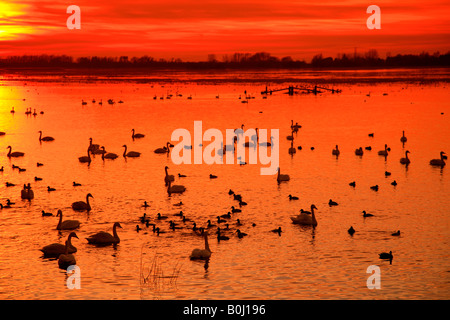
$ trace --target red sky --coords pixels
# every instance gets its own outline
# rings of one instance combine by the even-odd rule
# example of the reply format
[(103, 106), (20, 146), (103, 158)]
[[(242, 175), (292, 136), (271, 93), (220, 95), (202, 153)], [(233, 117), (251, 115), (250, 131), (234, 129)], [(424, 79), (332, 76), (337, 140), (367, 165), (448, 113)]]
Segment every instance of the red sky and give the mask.
[[(326, 56), (335, 56), (339, 53), (363, 52), (376, 48), (383, 58), (386, 54), (432, 52), (439, 51), (443, 53), (450, 51), (449, 1), (379, 1), (375, 2), (355, 1), (236, 0), (106, 0), (74, 0), (70, 1), (52, 0), (0, 0), (0, 55), (43, 54), (63, 54), (75, 56), (140, 56), (147, 55), (157, 58), (179, 58), (192, 61), (206, 60), (208, 54), (213, 53), (220, 59), (223, 54), (265, 51), (279, 57), (288, 56), (309, 61), (317, 52)], [(67, 15), (66, 10), (71, 3), (81, 7), (81, 30), (69, 30), (66, 26)], [(381, 30), (369, 30), (366, 26), (367, 15), (366, 10), (371, 3), (381, 7)]]

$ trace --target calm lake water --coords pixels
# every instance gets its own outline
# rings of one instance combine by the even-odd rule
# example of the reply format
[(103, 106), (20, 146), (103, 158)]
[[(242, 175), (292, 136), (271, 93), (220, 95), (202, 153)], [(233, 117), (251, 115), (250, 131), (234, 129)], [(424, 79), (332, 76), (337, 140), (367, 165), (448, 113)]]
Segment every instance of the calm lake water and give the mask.
[[(0, 77), (0, 130), (7, 133), (0, 137), (0, 180), (0, 202), (5, 205), (8, 198), (15, 204), (0, 211), (0, 299), (450, 299), (449, 165), (443, 168), (429, 166), (429, 160), (439, 157), (440, 150), (450, 153), (450, 112), (449, 69), (354, 72), (295, 72), (163, 73), (148, 76), (95, 77), (11, 74)], [(216, 128), (224, 132), (245, 124), (245, 128), (279, 129), (279, 160), (282, 173), (290, 174), (290, 181), (278, 184), (275, 175), (260, 175), (261, 165), (174, 164), (169, 156), (152, 152), (168, 142), (174, 129), (185, 128), (193, 134), (195, 120), (202, 121), (203, 129)], [(55, 214), (60, 208), (65, 218), (82, 222), (73, 243), (79, 250), (75, 255), (81, 274), (81, 289), (67, 289), (67, 271), (58, 268), (57, 260), (43, 258), (39, 248), (55, 242), (64, 243), (70, 231), (56, 231), (58, 217), (42, 217), (41, 210)], [(191, 261), (188, 257), (194, 248), (203, 248), (204, 240), (192, 232), (192, 220), (200, 226), (240, 205), (228, 193), (231, 188), (249, 204), (229, 219), (228, 241), (216, 241), (214, 228), (210, 230), (209, 244), (213, 253), (209, 262)], [(343, 93), (299, 94), (291, 96), (278, 91), (264, 99), (260, 91), (296, 85), (315, 85), (341, 89)], [(99, 231), (112, 232), (113, 222), (120, 222), (123, 228), (117, 230), (121, 241), (117, 246), (99, 247), (88, 244), (85, 238)], [(108, 151), (120, 154), (116, 160), (104, 160), (97, 154), (89, 166), (77, 160), (86, 153), (90, 137)], [(290, 217), (316, 204), (317, 228), (292, 224)], [(184, 194), (168, 196), (164, 182), (165, 166), (187, 190)], [(366, 285), (370, 265), (379, 265), (381, 272), (381, 290), (369, 290)], [(71, 202), (85, 200), (87, 193), (93, 194), (91, 213), (72, 211)], [(295, 155), (288, 154), (291, 119), (303, 126), (294, 136)], [(144, 213), (166, 233), (157, 235), (138, 220)], [(24, 183), (30, 183), (36, 197), (30, 201), (21, 199), (20, 192)], [(124, 143), (130, 150), (142, 152), (139, 158), (122, 158)], [(7, 145), (26, 154), (21, 158), (7, 158)], [(378, 253), (393, 251), (394, 261), (379, 260)], [(236, 218), (244, 224), (238, 228), (249, 235), (239, 240), (236, 234)], [(410, 150), (411, 163), (407, 168), (398, 161)], [(52, 142), (39, 142), (39, 131), (56, 139)], [(372, 146), (362, 157), (354, 155), (355, 148)], [(386, 158), (376, 154), (386, 144), (392, 149)], [(183, 223), (175, 214), (181, 210), (191, 221)], [(171, 219), (183, 227), (174, 231), (168, 228)], [(132, 128), (146, 137), (132, 141)], [(37, 110), (37, 116), (24, 114), (28, 107)], [(243, 104), (244, 91), (255, 98)], [(334, 146), (339, 145), (340, 157), (332, 156)], [(169, 216), (168, 220), (156, 220), (157, 213)], [(403, 129), (408, 140), (404, 145), (400, 141)], [(347, 231), (351, 225), (357, 231), (352, 237)], [(340, 205), (331, 207), (327, 204), (331, 198)], [(282, 227), (281, 236), (269, 230)], [(289, 201), (288, 194), (298, 196), (299, 200)], [(375, 215), (364, 219), (362, 210)], [(12, 164), (27, 169), (20, 173)], [(107, 104), (109, 98), (123, 103)], [(397, 230), (402, 231), (399, 237), (390, 235)], [(141, 207), (145, 200), (151, 205), (147, 208)], [(378, 193), (369, 188), (379, 185)], [(6, 181), (17, 185), (7, 188)], [(188, 177), (178, 179), (178, 172)], [(57, 190), (48, 192), (47, 185)], [(82, 185), (74, 188), (74, 180)], [(173, 206), (182, 200), (182, 207)], [(348, 186), (354, 180), (357, 187)]]

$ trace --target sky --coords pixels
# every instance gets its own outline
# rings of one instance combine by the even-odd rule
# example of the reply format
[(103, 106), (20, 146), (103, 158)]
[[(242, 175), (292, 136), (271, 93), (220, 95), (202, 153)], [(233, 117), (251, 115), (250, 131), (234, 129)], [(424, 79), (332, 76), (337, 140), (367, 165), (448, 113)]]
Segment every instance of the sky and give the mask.
[[(205, 61), (209, 54), (215, 54), (219, 61), (223, 55), (237, 52), (254, 53), (264, 51), (278, 57), (290, 56), (295, 59), (310, 61), (313, 56), (320, 53), (326, 56), (336, 56), (340, 53), (364, 52), (375, 48), (383, 59), (388, 54), (417, 54), (424, 51), (445, 53), (450, 51), (450, 23), (448, 17), (450, 1), (424, 1), (410, 0), (369, 2), (365, 1), (304, 1), (286, 0), (282, 1), (268, 0), (158, 0), (74, 0), (70, 1), (52, 0), (0, 0), (0, 56), (31, 54), (46, 54), (80, 56), (148, 56), (167, 59), (179, 58), (185, 61)], [(70, 14), (66, 13), (68, 5), (78, 5), (81, 10), (81, 29), (68, 30), (66, 23)], [(368, 6), (374, 4), (381, 8), (381, 29), (368, 30), (366, 22), (370, 15), (366, 11)]]

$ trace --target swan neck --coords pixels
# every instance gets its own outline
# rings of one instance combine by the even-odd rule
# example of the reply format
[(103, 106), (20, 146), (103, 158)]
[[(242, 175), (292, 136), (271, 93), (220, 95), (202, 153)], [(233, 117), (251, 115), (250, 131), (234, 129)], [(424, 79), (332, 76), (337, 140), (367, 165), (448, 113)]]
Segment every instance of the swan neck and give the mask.
[(123, 155), (125, 158), (126, 155), (127, 147), (125, 144), (124, 149), (125, 147)]
[(207, 235), (205, 235), (205, 250), (209, 251), (210, 252), (211, 252), (208, 241)]
[(119, 240), (119, 238), (116, 230), (117, 226), (116, 223), (113, 227), (113, 237), (118, 240)]

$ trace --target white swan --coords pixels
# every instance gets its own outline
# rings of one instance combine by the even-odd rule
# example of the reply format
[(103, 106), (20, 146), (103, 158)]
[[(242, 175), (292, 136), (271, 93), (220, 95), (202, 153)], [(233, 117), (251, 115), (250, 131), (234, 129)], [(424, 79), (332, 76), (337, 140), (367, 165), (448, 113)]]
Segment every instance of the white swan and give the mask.
[(196, 259), (206, 260), (210, 258), (212, 252), (211, 251), (208, 242), (208, 234), (207, 232), (203, 232), (203, 234), (205, 241), (205, 249), (194, 249), (191, 254), (189, 258), (193, 260)]
[(291, 217), (292, 222), (295, 224), (310, 225), (317, 226), (317, 221), (315, 216), (314, 209), (318, 210), (317, 209), (316, 207), (313, 203), (311, 206), (311, 214), (309, 214), (305, 211), (301, 211), (301, 212), (298, 216), (294, 217)]
[(285, 181), (289, 181), (290, 179), (289, 175), (285, 174), (280, 174), (280, 169), (278, 166), (278, 170), (277, 181), (280, 182)]
[(93, 197), (89, 192), (86, 196), (86, 202), (82, 201), (73, 202), (72, 205), (72, 209), (78, 211), (90, 211), (91, 209), (91, 207), (89, 201), (89, 197)]
[(67, 220), (63, 221), (63, 215), (61, 210), (58, 210), (57, 215), (58, 216), (60, 217), (59, 220), (58, 224), (56, 228), (58, 230), (72, 230), (77, 228), (80, 226), (80, 222), (77, 220)]
[(139, 152), (131, 151), (127, 152), (127, 146), (125, 145), (123, 145), (124, 149), (125, 147), (123, 155), (125, 157), (139, 157), (141, 153)]
[(115, 222), (113, 226), (113, 236), (109, 233), (102, 231), (92, 235), (87, 238), (88, 243), (92, 244), (101, 245), (105, 245), (116, 244), (120, 242), (120, 238), (118, 236), (116, 229), (118, 227), (122, 228), (119, 222)]

